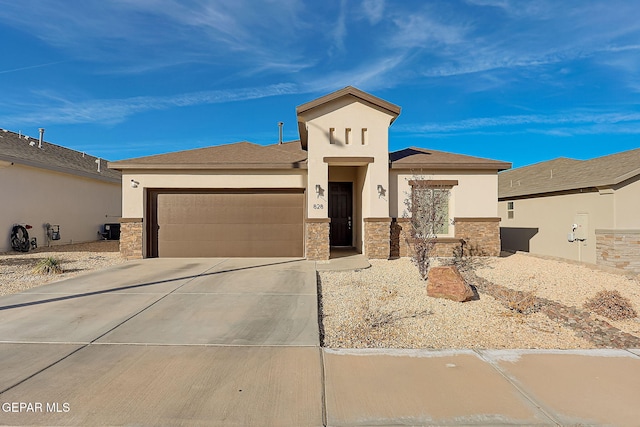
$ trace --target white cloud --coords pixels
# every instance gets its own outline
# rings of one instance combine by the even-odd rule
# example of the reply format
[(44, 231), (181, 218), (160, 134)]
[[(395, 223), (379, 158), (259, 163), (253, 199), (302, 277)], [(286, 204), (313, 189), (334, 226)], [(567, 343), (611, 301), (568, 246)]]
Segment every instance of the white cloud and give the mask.
[(362, 9), (364, 13), (372, 26), (380, 22), (383, 17), (385, 10), (385, 0), (362, 0)]
[(170, 108), (233, 102), (290, 94), (299, 93), (298, 87), (293, 84), (276, 84), (265, 87), (243, 88), (239, 89), (203, 91), (172, 96), (143, 96), (120, 99), (102, 99), (86, 101), (76, 101), (65, 98), (55, 93), (41, 93), (40, 98), (47, 98), (49, 102), (45, 105), (31, 105), (23, 107), (27, 112), (0, 116), (0, 122), (20, 124), (39, 124), (43, 123), (64, 124), (87, 123), (119, 123), (138, 113), (155, 110), (165, 110)]
[[(623, 112), (593, 111), (573, 111), (546, 115), (538, 114), (500, 116), (492, 117), (482, 117), (444, 123), (431, 123), (395, 126), (396, 130), (403, 133), (446, 136), (465, 135), (476, 133), (488, 134), (521, 133), (541, 133), (553, 135), (571, 135), (601, 133), (640, 133), (640, 112), (631, 111)], [(512, 130), (515, 126), (518, 130)]]

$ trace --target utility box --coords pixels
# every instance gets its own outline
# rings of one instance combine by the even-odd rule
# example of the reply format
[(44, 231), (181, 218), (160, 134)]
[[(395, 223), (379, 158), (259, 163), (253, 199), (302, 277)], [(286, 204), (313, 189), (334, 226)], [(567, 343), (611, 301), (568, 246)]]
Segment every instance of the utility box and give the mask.
[(586, 240), (588, 235), (588, 213), (578, 213), (575, 217), (575, 224), (578, 226), (574, 232), (574, 236), (576, 240)]
[(104, 239), (109, 240), (119, 240), (120, 238), (120, 224), (118, 223), (111, 223), (107, 224), (104, 224), (103, 227), (103, 231), (104, 232), (100, 233)]

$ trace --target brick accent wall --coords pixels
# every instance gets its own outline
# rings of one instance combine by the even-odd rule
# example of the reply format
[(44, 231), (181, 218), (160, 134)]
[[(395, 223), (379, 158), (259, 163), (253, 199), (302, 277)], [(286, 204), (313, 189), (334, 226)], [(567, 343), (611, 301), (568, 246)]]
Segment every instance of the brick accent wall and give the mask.
[(466, 240), (464, 250), (466, 255), (493, 256), (499, 256), (501, 247), (500, 240), (500, 218), (455, 218), (455, 238)]
[(596, 264), (630, 271), (636, 273), (640, 273), (640, 230), (596, 230)]
[(127, 259), (139, 259), (143, 258), (143, 222), (141, 218), (124, 218), (121, 220), (120, 239), (120, 252), (123, 257)]
[(391, 218), (364, 218), (364, 253), (367, 258), (372, 259), (388, 259), (390, 255), (391, 223)]
[(330, 252), (330, 219), (306, 219), (305, 236), (305, 248), (306, 258), (309, 260), (329, 260)]

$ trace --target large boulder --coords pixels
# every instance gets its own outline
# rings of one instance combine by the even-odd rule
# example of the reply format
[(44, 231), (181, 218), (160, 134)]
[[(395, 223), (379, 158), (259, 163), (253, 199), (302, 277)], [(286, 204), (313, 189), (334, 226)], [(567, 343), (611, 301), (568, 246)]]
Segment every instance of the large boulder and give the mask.
[(459, 302), (464, 302), (473, 299), (474, 293), (472, 289), (464, 280), (455, 266), (443, 266), (439, 267), (431, 267), (428, 273), (427, 286), (427, 295), (436, 298), (444, 298)]

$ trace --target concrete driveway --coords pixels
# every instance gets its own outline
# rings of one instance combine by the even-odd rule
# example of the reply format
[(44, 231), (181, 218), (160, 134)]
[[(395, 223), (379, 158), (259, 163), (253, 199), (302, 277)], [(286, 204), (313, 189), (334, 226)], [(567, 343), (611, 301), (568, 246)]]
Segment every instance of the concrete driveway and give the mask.
[(0, 298), (0, 425), (168, 425), (285, 426), (476, 425), (638, 425), (640, 406), (638, 387), (640, 375), (640, 350), (541, 351), (481, 350), (332, 350), (319, 348), (316, 276), (314, 262), (283, 259), (153, 259), (134, 262)]
[(0, 400), (0, 424), (71, 425), (161, 425), (176, 424), (199, 425), (322, 425), (322, 380), (318, 330), (317, 295), (314, 264), (307, 261), (280, 259), (154, 259), (131, 262), (120, 266), (44, 286), (0, 299)]

